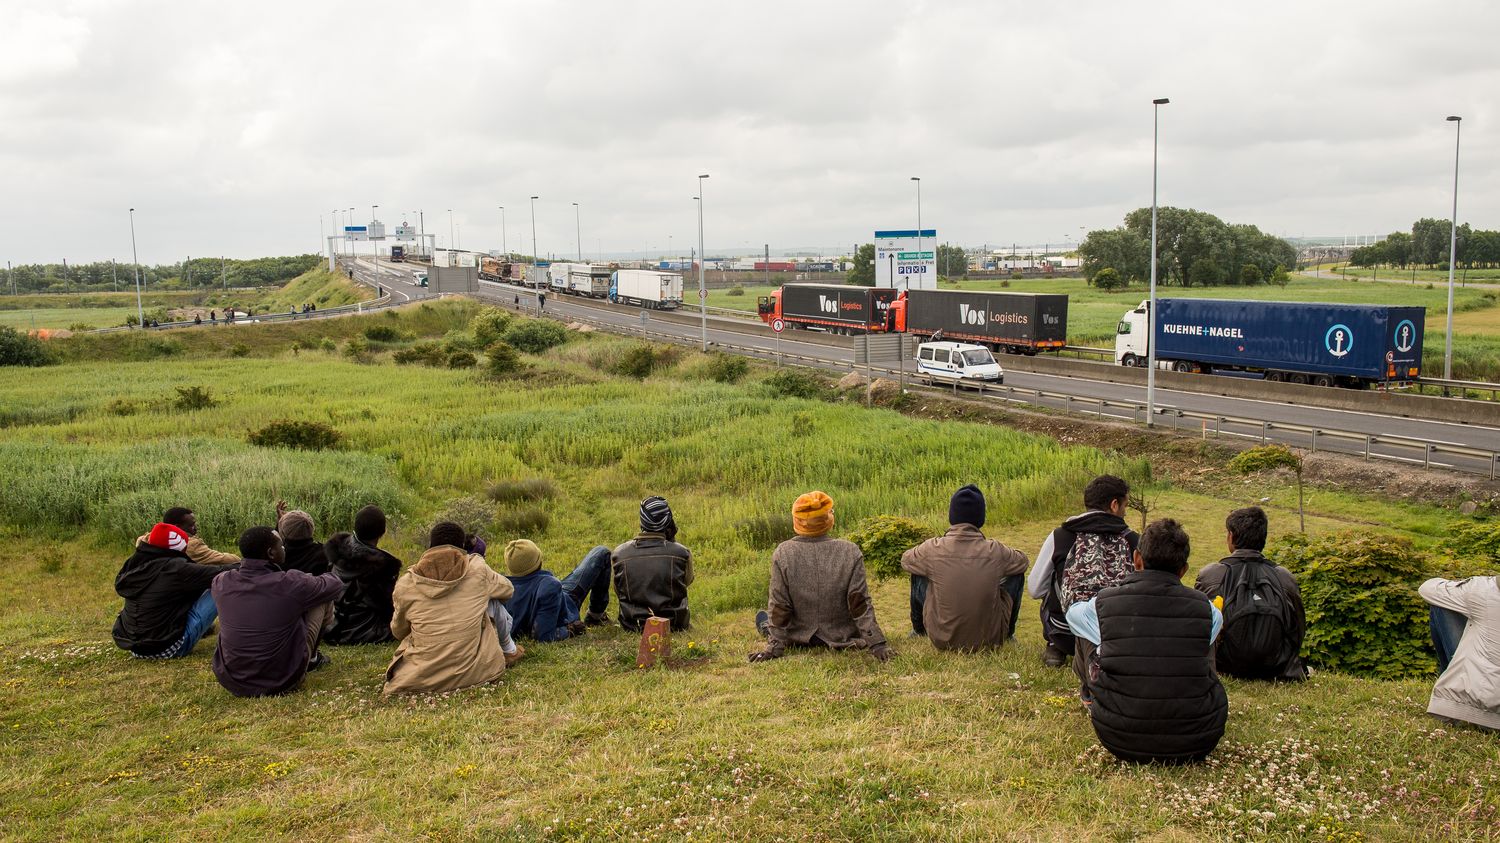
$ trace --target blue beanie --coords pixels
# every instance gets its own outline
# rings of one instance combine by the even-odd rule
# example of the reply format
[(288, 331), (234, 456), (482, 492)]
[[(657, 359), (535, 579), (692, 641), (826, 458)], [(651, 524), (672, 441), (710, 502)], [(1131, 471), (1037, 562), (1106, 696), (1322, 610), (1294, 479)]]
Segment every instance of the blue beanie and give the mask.
[(956, 491), (953, 495), (950, 502), (949, 520), (951, 525), (970, 523), (977, 528), (982, 528), (985, 522), (986, 512), (985, 498), (979, 488), (973, 484), (968, 484)]

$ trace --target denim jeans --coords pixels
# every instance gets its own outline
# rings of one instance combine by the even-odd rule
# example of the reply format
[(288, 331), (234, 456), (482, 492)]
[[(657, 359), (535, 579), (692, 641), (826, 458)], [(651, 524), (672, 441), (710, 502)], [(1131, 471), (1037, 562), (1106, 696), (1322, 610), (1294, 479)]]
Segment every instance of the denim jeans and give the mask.
[(190, 654), (196, 644), (211, 627), (217, 616), (217, 608), (210, 590), (205, 590), (194, 602), (188, 613), (185, 630), (183, 636), (159, 654), (151, 655), (137, 655), (136, 658), (157, 659), (168, 659), (183, 658)]
[(611, 578), (610, 549), (603, 546), (595, 546), (583, 559), (561, 582), (562, 590), (583, 614), (584, 597), (590, 598), (587, 611), (592, 614), (604, 614), (608, 608)]
[(1466, 627), (1467, 619), (1464, 615), (1449, 609), (1429, 604), (1430, 616), (1430, 628), (1439, 666), (1440, 673), (1446, 671), (1459, 645)]
[(512, 636), (513, 621), (503, 601), (496, 599), (490, 599), (487, 608), (487, 613), (494, 625), (502, 651), (506, 654), (513, 654), (516, 650), (516, 645)]
[[(926, 634), (923, 618), (923, 611), (930, 582), (926, 576), (912, 575), (910, 587), (910, 614), (913, 631), (922, 636)], [(1012, 607), (1008, 623), (1008, 637), (1013, 639), (1018, 619), (1020, 603), (1025, 580), (1024, 575), (1010, 575), (1003, 580), (1001, 586), (1011, 598)]]

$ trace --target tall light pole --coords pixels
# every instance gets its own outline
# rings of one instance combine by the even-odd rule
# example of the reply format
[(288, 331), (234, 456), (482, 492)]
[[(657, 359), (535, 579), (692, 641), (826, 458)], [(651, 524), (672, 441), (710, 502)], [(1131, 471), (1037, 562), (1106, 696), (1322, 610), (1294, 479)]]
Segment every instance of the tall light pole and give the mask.
[(449, 249), (456, 249), (456, 241), (452, 209), (447, 209), (447, 212), (450, 218), (450, 234)]
[(707, 352), (706, 305), (706, 291), (704, 271), (705, 261), (703, 226), (703, 181), (711, 176), (702, 173), (698, 178), (698, 233), (699, 237), (698, 248), (699, 259), (698, 264), (698, 281), (700, 305), (700, 322), (702, 351)]
[[(351, 207), (347, 209), (347, 217), (349, 225), (353, 225), (355, 208)], [(347, 250), (352, 259), (354, 255), (353, 240), (349, 240)]]
[(533, 256), (532, 265), (536, 266), (538, 258), (535, 221), (535, 202), (539, 197), (534, 195), (530, 197), (531, 217), (531, 223), (533, 239)]
[[(925, 268), (925, 263), (922, 258), (921, 253), (922, 236), (921, 213), (921, 181), (920, 177), (911, 177), (911, 181), (916, 182), (917, 192), (917, 258)], [(895, 288), (895, 278), (891, 278), (892, 288)], [(910, 289), (909, 280), (906, 287)]]
[(373, 228), (377, 218), (378, 205), (372, 205), (370, 228), (372, 250), (374, 265), (374, 274), (378, 287), (380, 279), (380, 275), (378, 248), (378, 241), (373, 239)]
[(133, 265), (137, 290), (138, 306), (138, 327), (144, 329), (144, 324), (140, 274), (133, 220), (134, 207), (129, 210)]
[(1455, 155), (1453, 201), (1450, 240), (1446, 329), (1444, 363), (1444, 380), (1452, 379), (1453, 320), (1454, 300), (1454, 271), (1456, 263), (1456, 237), (1457, 201), (1459, 166), (1459, 141), (1461, 133), (1461, 116), (1448, 116), (1446, 120), (1455, 123)]
[(581, 264), (582, 260), (581, 231), (581, 211), (579, 202), (573, 202), (572, 204), (575, 209), (575, 236), (577, 243), (577, 249), (578, 259)]
[(1157, 295), (1157, 250), (1158, 246), (1157, 229), (1157, 151), (1159, 135), (1159, 107), (1170, 102), (1168, 98), (1153, 99), (1153, 150), (1150, 282), (1147, 335), (1148, 349), (1147, 404), (1146, 426), (1154, 427), (1155, 403), (1155, 374), (1157, 366), (1156, 353)]
[(509, 262), (509, 256), (507, 238), (505, 216), (505, 210), (504, 206), (498, 206), (502, 217), (502, 249), (505, 255), (505, 260)]

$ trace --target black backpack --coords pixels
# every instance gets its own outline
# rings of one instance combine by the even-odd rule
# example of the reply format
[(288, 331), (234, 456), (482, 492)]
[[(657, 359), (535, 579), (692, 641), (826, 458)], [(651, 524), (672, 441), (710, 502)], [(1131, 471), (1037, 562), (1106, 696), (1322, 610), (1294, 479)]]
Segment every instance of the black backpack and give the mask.
[(1291, 605), (1272, 571), (1272, 563), (1265, 561), (1248, 559), (1236, 564), (1226, 564), (1225, 579), (1219, 590), (1223, 597), (1223, 626), (1217, 642), (1216, 661), (1219, 672), (1246, 678), (1274, 679), (1281, 675), (1290, 661), (1297, 657), (1302, 642), (1293, 638), (1298, 624), (1292, 613)]

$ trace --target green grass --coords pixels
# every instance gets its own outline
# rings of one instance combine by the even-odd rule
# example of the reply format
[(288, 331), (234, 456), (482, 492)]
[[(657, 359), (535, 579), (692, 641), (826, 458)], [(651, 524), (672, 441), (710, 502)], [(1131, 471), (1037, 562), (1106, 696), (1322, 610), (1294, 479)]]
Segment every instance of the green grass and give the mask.
[(78, 308), (39, 308), (20, 310), (0, 310), (0, 325), (10, 326), (24, 331), (34, 329), (66, 329), (79, 325), (95, 328), (110, 327), (122, 325), (128, 316), (136, 316), (137, 310), (133, 304), (127, 307)]
[[(239, 837), (245, 839), (776, 839), (801, 840), (1134, 839), (1495, 839), (1500, 738), (1442, 727), (1424, 715), (1427, 681), (1375, 682), (1324, 674), (1297, 688), (1228, 681), (1231, 721), (1213, 764), (1185, 770), (1119, 766), (1098, 749), (1069, 672), (1042, 668), (1035, 603), (1024, 605), (1016, 647), (974, 657), (941, 653), (908, 638), (905, 580), (874, 583), (877, 615), (900, 655), (887, 666), (853, 654), (804, 653), (753, 667), (743, 657), (758, 645), (750, 620), (765, 596), (769, 551), (755, 543), (746, 522), (786, 510), (795, 494), (816, 486), (833, 495), (841, 535), (868, 514), (904, 514), (940, 530), (950, 490), (973, 479), (990, 497), (988, 533), (1032, 554), (1058, 519), (1076, 509), (1082, 479), (1099, 470), (1139, 470), (1139, 460), (978, 423), (934, 422), (852, 405), (768, 398), (755, 371), (742, 387), (709, 382), (701, 354), (680, 352), (643, 383), (599, 374), (631, 341), (591, 334), (536, 358), (528, 378), (493, 383), (466, 371), (348, 362), (335, 354), (290, 349), (324, 333), (345, 339), (373, 320), (433, 338), (465, 322), (473, 307), (448, 303), (335, 322), (185, 332), (171, 361), (143, 360), (129, 338), (93, 337), (59, 344), (73, 362), (40, 370), (0, 370), (0, 472), (0, 666), (0, 817), (7, 839)], [(392, 646), (345, 648), (297, 694), (272, 700), (235, 700), (210, 675), (210, 646), (177, 663), (135, 663), (113, 647), (107, 631), (119, 604), (111, 581), (132, 540), (168, 500), (198, 507), (208, 540), (224, 549), (241, 527), (269, 520), (276, 496), (314, 512), (320, 536), (346, 524), (357, 503), (378, 499), (393, 511), (392, 551), (413, 562), (425, 523), (464, 500), (472, 521), (539, 507), (552, 517), (536, 540), (559, 575), (595, 543), (612, 545), (632, 535), (641, 496), (667, 495), (696, 560), (695, 629), (674, 636), (680, 667), (635, 671), (633, 638), (616, 629), (593, 630), (584, 640), (528, 647), (528, 658), (495, 686), (430, 697), (383, 699), (378, 689)], [(1267, 496), (1275, 535), (1294, 528), (1294, 489), (1258, 477), (1198, 485), (1169, 476), (1152, 515), (1183, 519), (1194, 541), (1193, 569), (1221, 556), (1224, 512)], [(1442, 537), (1448, 512), (1312, 488), (1308, 530), (1396, 528), (1426, 545)], [(345, 433), (345, 449), (316, 454), (252, 448), (246, 433), (281, 417), (325, 421)], [(550, 481), (553, 497), (479, 503), (491, 481)], [(173, 386), (209, 384), (219, 405), (187, 413), (169, 407)], [(252, 345), (254, 358), (226, 355), (234, 339)]]

